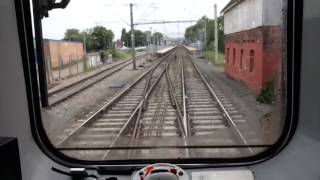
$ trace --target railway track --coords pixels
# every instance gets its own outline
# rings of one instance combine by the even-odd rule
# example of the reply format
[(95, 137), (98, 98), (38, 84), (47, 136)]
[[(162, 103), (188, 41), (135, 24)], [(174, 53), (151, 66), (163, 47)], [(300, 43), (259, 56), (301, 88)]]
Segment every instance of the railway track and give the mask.
[[(141, 105), (145, 95), (150, 87), (155, 85), (165, 68), (171, 54), (169, 54), (164, 56), (162, 60), (152, 68), (147, 71), (143, 74), (125, 90), (112, 99), (87, 119), (78, 121), (68, 133), (57, 145), (59, 147), (99, 147), (112, 146), (116, 143), (120, 143), (119, 138), (129, 131), (132, 124), (132, 119), (134, 119)], [(108, 154), (104, 152), (100, 155), (105, 156)], [(122, 143), (126, 144), (124, 140)]]
[[(204, 75), (197, 67), (183, 48), (178, 48), (174, 52), (169, 54), (151, 70), (143, 75), (126, 90), (105, 105), (87, 120), (80, 120), (76, 126), (57, 146), (67, 154), (87, 159), (109, 159), (144, 159), (148, 158), (159, 159), (176, 157), (181, 158), (218, 157), (230, 157), (230, 155), (237, 157), (249, 156), (257, 152), (248, 145), (257, 143), (254, 130), (250, 129), (247, 121), (218, 88), (209, 84)], [(198, 147), (194, 149), (190, 148), (186, 149), (185, 146)], [(247, 148), (239, 148), (235, 146), (244, 146)], [(225, 145), (227, 148), (218, 148)], [(209, 146), (218, 147), (214, 149)], [(109, 150), (113, 148), (117, 150)]]
[[(65, 86), (59, 89), (54, 91), (50, 91), (48, 94), (49, 104), (49, 106), (54, 106), (77, 94), (82, 91), (90, 87), (94, 84), (97, 83), (110, 76), (126, 67), (132, 63), (132, 59), (129, 59), (117, 64), (91, 75), (80, 80)], [(137, 56), (137, 60), (141, 59), (145, 57), (145, 55)]]

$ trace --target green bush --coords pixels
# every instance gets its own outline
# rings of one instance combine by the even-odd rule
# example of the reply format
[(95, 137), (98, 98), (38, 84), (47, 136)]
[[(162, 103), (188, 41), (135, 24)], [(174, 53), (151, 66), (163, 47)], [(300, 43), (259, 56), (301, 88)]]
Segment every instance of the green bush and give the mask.
[(261, 91), (259, 95), (257, 96), (256, 100), (262, 103), (268, 104), (272, 104), (273, 100), (274, 102), (275, 94), (275, 81), (273, 80), (269, 80), (271, 81), (268, 81)]
[(98, 53), (100, 54), (101, 61), (103, 64), (108, 56), (109, 52), (107, 51), (102, 50)]
[(121, 58), (121, 54), (117, 52), (115, 48), (113, 47), (111, 51), (112, 57), (118, 59), (116, 58)]
[(85, 56), (82, 58), (83, 68), (85, 72), (88, 68), (87, 59), (87, 58)]

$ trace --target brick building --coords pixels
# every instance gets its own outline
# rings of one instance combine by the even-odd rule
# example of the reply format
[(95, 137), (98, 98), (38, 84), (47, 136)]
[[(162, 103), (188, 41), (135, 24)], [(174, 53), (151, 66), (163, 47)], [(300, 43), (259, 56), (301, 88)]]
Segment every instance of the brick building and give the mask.
[(282, 54), (282, 31), (281, 27), (282, 21), (282, 0), (231, 0), (222, 10), (224, 17), (225, 49), (225, 73), (231, 78), (242, 81), (246, 86), (256, 94), (259, 94), (264, 85), (270, 80), (275, 80), (276, 86), (279, 87), (281, 70)]
[(60, 59), (64, 66), (65, 65), (70, 63), (70, 60), (76, 61), (81, 60), (84, 56), (84, 52), (83, 43), (79, 42), (66, 41), (60, 40), (56, 40), (44, 39), (43, 45), (44, 47), (44, 55), (47, 61), (49, 60), (50, 64), (52, 68), (57, 68), (59, 67), (59, 63)]

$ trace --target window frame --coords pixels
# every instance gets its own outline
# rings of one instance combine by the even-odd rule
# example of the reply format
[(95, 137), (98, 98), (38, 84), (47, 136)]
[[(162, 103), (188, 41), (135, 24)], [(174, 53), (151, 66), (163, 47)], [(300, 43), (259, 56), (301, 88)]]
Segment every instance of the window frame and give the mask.
[[(79, 167), (108, 169), (109, 173), (113, 173), (117, 172), (126, 171), (130, 172), (135, 169), (151, 163), (164, 162), (177, 164), (184, 168), (224, 167), (243, 166), (251, 165), (263, 162), (273, 157), (286, 147), (293, 136), (297, 126), (299, 109), (300, 74), (302, 29), (303, 1), (294, 0), (292, 1), (285, 0), (283, 4), (287, 4), (287, 15), (282, 19), (285, 19), (284, 25), (287, 30), (284, 33), (284, 37), (286, 44), (284, 51), (286, 55), (282, 65), (287, 81), (283, 81), (282, 85), (285, 89), (283, 98), (283, 118), (285, 118), (283, 130), (279, 138), (275, 144), (261, 153), (251, 157), (231, 158), (233, 159), (224, 158), (190, 159), (132, 160), (100, 161), (89, 161), (74, 159), (66, 156), (54, 148), (46, 134), (41, 117), (41, 103), (45, 106), (45, 100), (39, 98), (38, 89), (40, 85), (40, 94), (46, 86), (40, 83), (46, 82), (46, 78), (40, 77), (38, 85), (36, 66), (36, 59), (34, 51), (30, 5), (29, 1), (19, 0), (15, 0), (15, 6), (17, 23), (23, 69), (24, 73), (29, 112), (30, 124), (33, 137), (35, 141), (44, 154), (54, 161), (62, 165), (69, 167)], [(37, 6), (33, 6), (36, 39), (37, 55), (39, 67), (41, 67), (43, 56), (41, 41), (42, 40), (40, 10)], [(33, 0), (33, 4), (39, 3), (39, 0)], [(39, 68), (39, 75), (44, 72)]]

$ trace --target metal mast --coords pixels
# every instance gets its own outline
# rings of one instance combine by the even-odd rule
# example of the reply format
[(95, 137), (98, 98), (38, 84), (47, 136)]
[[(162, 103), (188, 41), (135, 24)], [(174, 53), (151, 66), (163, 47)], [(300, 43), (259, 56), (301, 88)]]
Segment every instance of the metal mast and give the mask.
[(133, 66), (133, 70), (136, 70), (136, 64), (135, 49), (135, 43), (134, 30), (133, 15), (133, 5), (134, 4), (130, 3), (130, 11), (131, 27), (131, 44), (132, 50)]

